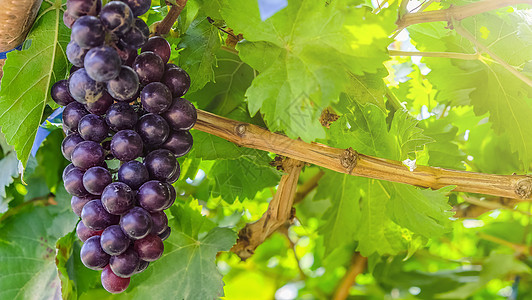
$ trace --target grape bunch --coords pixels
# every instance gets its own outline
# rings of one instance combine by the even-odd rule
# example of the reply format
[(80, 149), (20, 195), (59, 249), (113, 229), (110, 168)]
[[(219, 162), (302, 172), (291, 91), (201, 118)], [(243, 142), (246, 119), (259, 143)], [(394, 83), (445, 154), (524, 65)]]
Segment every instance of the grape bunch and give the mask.
[[(102, 7), (101, 0), (68, 0), (64, 18), (65, 24), (72, 29), (71, 40), (66, 49), (67, 58), (73, 64), (69, 79), (56, 82), (51, 89), (52, 99), (64, 107), (63, 126), (66, 136), (62, 143), (62, 154), (72, 163), (63, 170), (64, 187), (72, 196), (71, 205), (73, 210), (81, 219), (77, 226), (77, 235), (83, 243), (80, 254), (83, 264), (90, 269), (101, 270), (102, 286), (111, 293), (122, 293), (129, 285), (131, 276), (145, 270), (151, 262), (161, 257), (164, 249), (163, 242), (171, 232), (164, 210), (173, 205), (177, 193), (172, 185), (180, 177), (180, 167), (177, 159), (190, 151), (194, 140), (189, 132), (197, 120), (196, 108), (183, 97), (190, 86), (190, 77), (186, 72), (169, 61), (171, 50), (169, 43), (161, 36), (149, 37), (149, 29), (145, 22), (137, 17), (149, 11), (151, 0), (132, 0), (112, 1)], [(108, 169), (110, 160), (120, 160), (120, 167), (116, 170)]]

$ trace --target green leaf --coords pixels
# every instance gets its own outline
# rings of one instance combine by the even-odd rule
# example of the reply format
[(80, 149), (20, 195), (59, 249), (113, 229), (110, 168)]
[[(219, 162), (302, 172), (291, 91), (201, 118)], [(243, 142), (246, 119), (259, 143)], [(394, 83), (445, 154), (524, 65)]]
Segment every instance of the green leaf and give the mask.
[(58, 128), (52, 131), (43, 142), (36, 155), (38, 165), (35, 171), (35, 175), (44, 178), (48, 187), (52, 190), (58, 185), (62, 185), (62, 174), (63, 170), (69, 163), (62, 154), (61, 145), (64, 135), (62, 130)]
[[(216, 256), (219, 251), (228, 251), (236, 239), (236, 234), (230, 229), (216, 227), (209, 229), (206, 233), (199, 235), (198, 229), (202, 226), (197, 224), (199, 218), (204, 218), (197, 211), (193, 211), (187, 206), (177, 210), (178, 215), (169, 223), (173, 230), (171, 235), (165, 242), (165, 251), (163, 256), (155, 262), (151, 263), (147, 270), (133, 278), (136, 286), (132, 286), (126, 294), (127, 299), (216, 299), (223, 296), (223, 284), (222, 277), (216, 266)], [(183, 222), (194, 226), (182, 226)]]
[[(242, 33), (247, 42), (239, 44), (238, 48), (241, 59), (260, 72), (246, 93), (248, 100), (250, 113), (254, 115), (260, 110), (270, 130), (275, 131), (284, 130), (287, 135), (293, 138), (301, 137), (305, 142), (324, 137), (324, 132), (318, 121), (321, 111), (333, 102), (336, 102), (342, 90), (349, 84), (350, 74), (361, 75), (378, 71), (387, 57), (385, 49), (389, 41), (383, 27), (393, 26), (387, 16), (392, 10), (385, 11), (379, 15), (370, 14), (367, 7), (344, 1), (335, 1), (325, 4), (315, 1), (290, 1), (288, 6), (265, 21), (261, 21), (257, 1), (242, 2), (237, 0), (229, 0), (227, 5), (222, 8), (222, 15), (227, 23), (235, 32)], [(360, 42), (354, 46), (350, 39)], [(249, 26), (250, 22), (256, 25)]]
[(184, 49), (180, 52), (179, 61), (179, 65), (191, 76), (191, 84), (190, 91), (192, 92), (202, 88), (207, 83), (214, 80), (214, 73), (213, 68), (216, 62), (216, 56), (215, 54), (221, 45), (221, 40), (218, 28), (209, 23), (206, 17), (200, 15), (193, 21), (177, 46)]
[(67, 59), (64, 53), (65, 48), (70, 39), (68, 28), (62, 22), (63, 12), (60, 7), (61, 3), (56, 1), (53, 6), (44, 1), (39, 15), (32, 29), (27, 38), (27, 43), (32, 43), (27, 50), (10, 52), (3, 70), (4, 74), (1, 82), (0, 95), (0, 126), (9, 144), (14, 146), (18, 156), (25, 168), (32, 146), (46, 103), (51, 101), (49, 90), (55, 82), (64, 78), (67, 72)]
[(450, 118), (443, 118), (439, 119), (432, 117), (422, 121), (419, 126), (423, 128), (423, 134), (432, 138), (436, 142), (425, 145), (429, 155), (428, 163), (430, 166), (454, 169), (457, 170), (464, 170), (465, 168), (464, 161), (466, 160), (466, 156), (455, 141), (457, 138), (458, 128), (452, 124)]
[(13, 183), (15, 177), (18, 177), (19, 173), (18, 165), (19, 167), (19, 162), (14, 152), (10, 152), (0, 160), (0, 170), (2, 170), (0, 176), (0, 213), (6, 212), (7, 208), (7, 201), (4, 201), (9, 197), (6, 193), (6, 187)]
[(72, 255), (73, 251), (73, 246), (74, 242), (77, 238), (75, 231), (73, 231), (58, 240), (56, 244), (56, 251), (55, 261), (57, 268), (59, 277), (61, 281), (61, 291), (63, 299), (77, 299), (77, 296), (75, 292), (75, 285), (73, 281), (69, 277), (67, 266), (67, 262)]

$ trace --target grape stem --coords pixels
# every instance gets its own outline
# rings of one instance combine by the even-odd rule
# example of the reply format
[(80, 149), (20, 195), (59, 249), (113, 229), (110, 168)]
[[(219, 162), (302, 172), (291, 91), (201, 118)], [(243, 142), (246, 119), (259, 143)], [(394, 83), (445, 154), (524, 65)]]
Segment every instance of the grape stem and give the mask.
[(363, 273), (366, 268), (367, 258), (363, 256), (356, 252), (353, 256), (351, 264), (349, 268), (340, 282), (340, 283), (334, 294), (334, 300), (345, 300), (349, 295), (349, 291), (351, 287), (355, 282), (356, 278), (359, 274)]
[(411, 56), (434, 57), (440, 57), (457, 59), (466, 60), (480, 60), (480, 53), (470, 54), (465, 53), (445, 52), (426, 52), (410, 51), (388, 50), (390, 56)]
[(187, 0), (176, 0), (176, 5), (168, 4), (169, 8), (169, 10), (167, 14), (164, 18), (158, 25), (155, 30), (154, 34), (157, 35), (161, 35), (168, 34), (173, 25), (174, 24), (184, 8), (187, 2)]
[(498, 175), (454, 170), (425, 166), (418, 166), (412, 171), (401, 162), (357, 153), (352, 149), (340, 149), (317, 143), (307, 143), (300, 140), (294, 140), (280, 134), (271, 132), (258, 126), (225, 118), (202, 110), (198, 110), (198, 120), (194, 128), (201, 131), (212, 134), (244, 147), (262, 150), (274, 153), (319, 166), (342, 173), (376, 179), (407, 184), (425, 188), (438, 189), (447, 186), (456, 186), (454, 191), (484, 194), (521, 200), (532, 200), (532, 176), (520, 175)]

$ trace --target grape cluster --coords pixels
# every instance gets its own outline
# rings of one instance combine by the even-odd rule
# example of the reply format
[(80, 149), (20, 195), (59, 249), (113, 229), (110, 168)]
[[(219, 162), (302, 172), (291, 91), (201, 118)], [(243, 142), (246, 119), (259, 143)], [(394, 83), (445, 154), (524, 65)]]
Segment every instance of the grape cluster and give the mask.
[[(197, 116), (195, 107), (188, 101), (182, 98), (190, 86), (190, 79), (187, 73), (176, 65), (169, 63), (171, 48), (164, 38), (157, 36), (149, 38), (149, 27), (138, 16), (143, 14), (150, 8), (151, 0), (132, 0), (112, 1), (102, 7), (101, 0), (68, 0), (64, 20), (65, 24), (72, 29), (71, 40), (66, 49), (67, 58), (73, 64), (69, 79), (56, 82), (52, 87), (51, 96), (60, 105), (65, 106), (63, 113), (63, 126), (66, 136), (62, 143), (62, 154), (72, 163), (63, 170), (64, 187), (72, 196), (71, 205), (73, 210), (81, 219), (77, 226), (77, 235), (83, 243), (80, 255), (84, 265), (90, 269), (102, 270), (101, 279), (103, 287), (111, 293), (120, 293), (128, 287), (131, 276), (145, 270), (151, 262), (161, 257), (164, 249), (163, 242), (170, 234), (167, 217), (164, 211), (174, 203), (177, 194), (172, 184), (180, 177), (180, 166), (176, 159), (188, 153), (194, 143), (188, 130), (194, 126)], [(107, 163), (111, 160), (121, 161), (118, 170), (109, 170)]]

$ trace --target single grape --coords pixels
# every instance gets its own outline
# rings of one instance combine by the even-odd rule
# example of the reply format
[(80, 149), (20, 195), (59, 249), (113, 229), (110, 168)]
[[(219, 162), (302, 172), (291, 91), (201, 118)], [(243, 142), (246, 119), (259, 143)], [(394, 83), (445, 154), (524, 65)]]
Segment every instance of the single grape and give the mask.
[(141, 84), (146, 85), (151, 82), (155, 82), (160, 81), (164, 74), (165, 64), (161, 58), (153, 52), (150, 51), (146, 51), (137, 56), (133, 64), (133, 68), (138, 75)]
[(83, 245), (80, 252), (80, 257), (82, 262), (87, 268), (95, 270), (102, 270), (109, 262), (110, 256), (101, 249), (100, 242), (100, 237), (99, 235), (88, 238)]
[(130, 244), (131, 240), (124, 234), (119, 225), (111, 225), (104, 230), (101, 235), (100, 241), (103, 251), (112, 256), (120, 255), (125, 252), (128, 248)]
[(164, 232), (158, 235), (161, 239), (163, 241), (165, 240), (170, 236), (171, 232), (171, 228), (169, 227), (167, 227)]
[(124, 278), (120, 277), (113, 273), (113, 272), (108, 264), (103, 270), (101, 274), (101, 282), (106, 291), (110, 293), (116, 294), (121, 293), (127, 289), (130, 283), (130, 278)]
[(134, 240), (143, 238), (150, 233), (152, 225), (151, 215), (147, 211), (140, 207), (134, 207), (128, 212), (120, 218), (120, 224), (121, 228), (128, 237)]
[(134, 274), (140, 263), (139, 257), (132, 247), (130, 247), (123, 253), (119, 255), (115, 256), (111, 256), (109, 261), (109, 265), (114, 274), (120, 277), (125, 278), (129, 277)]
[(100, 19), (104, 27), (110, 32), (120, 37), (121, 36), (128, 32), (133, 24), (133, 13), (129, 7), (125, 4), (121, 2), (117, 1), (112, 1), (103, 7), (100, 14)]
[(121, 215), (125, 213), (135, 206), (135, 192), (126, 184), (122, 182), (114, 182), (106, 186), (101, 196), (101, 200), (104, 207), (109, 213), (117, 215)]
[(146, 270), (150, 263), (146, 261), (142, 260), (140, 260), (139, 266), (136, 270), (134, 274), (138, 274), (144, 272), (142, 271)]
[(150, 178), (162, 181), (168, 180), (175, 172), (179, 170), (179, 165), (174, 154), (168, 150), (164, 149), (160, 149), (151, 152), (145, 157), (144, 163), (150, 175)]
[(132, 106), (126, 103), (122, 102), (118, 102), (110, 106), (106, 114), (105, 118), (106, 122), (112, 130), (117, 131), (128, 129), (133, 129), (137, 122), (138, 118), (137, 114)]
[(106, 82), (117, 77), (119, 75), (121, 68), (121, 60), (117, 52), (112, 48), (108, 46), (103, 46), (101, 47), (95, 47), (90, 49), (87, 53), (84, 60), (84, 66), (87, 73), (92, 79), (98, 82)]
[(172, 184), (176, 182), (178, 180), (180, 176), (180, 170), (179, 170), (175, 172), (171, 177), (166, 180), (167, 183)]
[(130, 7), (133, 12), (134, 16), (138, 16), (142, 15), (148, 11), (151, 5), (151, 0), (120, 0), (125, 3)]
[(65, 175), (64, 186), (67, 192), (73, 196), (84, 197), (89, 195), (88, 191), (84, 188), (83, 183), (83, 179), (84, 171), (78, 168), (74, 168), (69, 173)]
[(133, 160), (141, 155), (143, 150), (143, 143), (141, 138), (138, 133), (132, 130), (121, 130), (114, 135), (111, 142), (111, 151), (115, 158), (121, 161), (128, 161)]
[(114, 100), (109, 94), (108, 92), (104, 90), (101, 97), (99, 98), (95, 101), (87, 102), (85, 105), (85, 107), (90, 113), (98, 115), (104, 115), (112, 104), (113, 104)]
[(110, 95), (114, 98), (119, 101), (128, 101), (137, 94), (139, 85), (139, 79), (137, 75), (133, 69), (126, 66), (122, 66), (119, 74), (116, 78), (111, 80), (107, 82), (107, 89)]
[(147, 36), (144, 35), (143, 30), (137, 28), (134, 24), (131, 28), (119, 41), (119, 43), (122, 47), (131, 49), (135, 49), (135, 50), (141, 47), (145, 44), (147, 40)]
[(171, 48), (170, 45), (166, 39), (160, 36), (155, 36), (150, 38), (149, 38), (145, 45), (142, 47), (141, 52), (151, 51), (158, 55), (163, 61), (166, 64), (169, 60), (171, 52)]
[(137, 199), (141, 207), (142, 207), (151, 213), (163, 210), (163, 209), (167, 204), (169, 200), (170, 194), (169, 190), (166, 185), (161, 182), (156, 180), (152, 180), (145, 183), (138, 189), (137, 194)]
[(83, 222), (78, 222), (76, 229), (76, 231), (78, 238), (83, 242), (87, 242), (85, 241), (91, 237), (101, 235), (103, 231), (98, 231), (92, 230), (86, 227)]
[(104, 83), (96, 82), (89, 76), (84, 68), (78, 70), (71, 75), (69, 79), (69, 90), (73, 98), (80, 103), (85, 104), (88, 102), (94, 102), (104, 95), (103, 94), (105, 87)]
[(85, 204), (92, 200), (98, 199), (98, 197), (94, 195), (88, 195), (83, 197), (73, 196), (71, 199), (71, 207), (74, 213), (79, 217), (81, 217), (81, 213), (83, 208)]
[(122, 43), (115, 43), (111, 45), (115, 50), (118, 54), (121, 59), (123, 65), (125, 65), (131, 67), (134, 61), (134, 60), (138, 55), (138, 49), (125, 47)]
[(165, 72), (172, 68), (179, 68), (178, 66), (172, 63), (167, 63), (165, 67)]
[(168, 125), (164, 118), (159, 115), (150, 113), (149, 114), (143, 115), (138, 121), (136, 128), (136, 130), (142, 139), (145, 144), (151, 147), (155, 147), (161, 145), (167, 138), (169, 134), (170, 130)]
[(112, 225), (118, 224), (120, 217), (116, 215), (109, 214), (104, 208), (100, 200), (91, 200), (83, 207), (81, 215), (82, 220), (85, 225), (89, 228), (93, 230), (103, 230), (109, 226)]
[(103, 163), (105, 158), (105, 154), (103, 149), (100, 144), (93, 141), (85, 141), (80, 143), (76, 146), (72, 152), (71, 158), (73, 165), (83, 170), (86, 170), (92, 167), (99, 166)]
[(77, 133), (72, 133), (67, 136), (66, 136), (62, 142), (61, 146), (61, 150), (64, 157), (69, 161), (71, 161), (71, 155), (75, 147), (80, 143), (84, 141), (84, 139)]
[(170, 108), (165, 112), (162, 115), (166, 120), (170, 126), (171, 129), (178, 131), (188, 130), (192, 128), (196, 122), (197, 118), (197, 113), (196, 109), (193, 104), (185, 99), (181, 98), (175, 98)]
[[(101, 195), (107, 185), (108, 186), (112, 181), (112, 177), (110, 172), (106, 168), (100, 167), (93, 167), (88, 169), (85, 173), (83, 177), (83, 184), (86, 190), (90, 193), (94, 195)], [(103, 197), (102, 200), (103, 203)]]
[(63, 21), (66, 27), (68, 27), (70, 30), (72, 26), (76, 19), (72, 16), (70, 14), (68, 10), (65, 10), (64, 14), (63, 15)]
[(134, 23), (136, 28), (148, 39), (150, 34), (150, 31), (148, 26), (143, 20), (139, 18), (135, 18), (135, 19)]
[(75, 166), (71, 163), (65, 167), (63, 171), (62, 178), (63, 182), (65, 179), (66, 174), (71, 171), (71, 170), (75, 168)]
[(168, 203), (167, 203), (163, 209), (164, 210), (165, 210), (171, 207), (174, 203), (177, 195), (176, 192), (175, 188), (170, 184), (166, 182), (164, 184), (168, 187), (169, 193), (170, 194)]
[(159, 82), (152, 82), (145, 86), (142, 90), (140, 94), (141, 101), (143, 108), (147, 111), (155, 114), (159, 114), (163, 112), (169, 108), (172, 103), (172, 95), (169, 89), (163, 84)]
[(169, 67), (165, 72), (161, 81), (164, 84), (169, 88), (174, 98), (176, 98), (184, 96), (190, 87), (191, 81), (190, 77), (187, 72), (180, 68), (176, 66), (177, 67)]
[(97, 115), (93, 114), (86, 115), (79, 121), (78, 130), (79, 133), (84, 140), (91, 141), (100, 142), (107, 138), (108, 134), (109, 128), (107, 124), (103, 118)]
[(152, 220), (153, 225), (152, 226), (151, 234), (155, 234), (156, 235), (161, 234), (168, 226), (168, 219), (166, 213), (163, 211), (158, 211), (156, 212), (150, 213)]
[(192, 149), (193, 143), (193, 138), (189, 131), (171, 131), (168, 137), (165, 142), (160, 147), (169, 150), (174, 153), (177, 157), (181, 157), (185, 155)]
[(62, 106), (65, 106), (72, 102), (76, 101), (75, 100), (70, 94), (70, 93), (68, 89), (68, 81), (66, 80), (60, 80), (55, 83), (54, 84), (51, 89), (51, 96), (54, 101), (58, 104)]
[(81, 103), (77, 102), (73, 102), (68, 104), (65, 108), (63, 112), (63, 120), (64, 128), (73, 132), (78, 132), (78, 124), (82, 117), (90, 113), (85, 108)]
[(143, 184), (149, 180), (149, 175), (148, 171), (144, 165), (138, 161), (132, 160), (121, 165), (118, 171), (118, 180), (128, 185), (133, 189), (137, 189)]
[(91, 16), (83, 16), (78, 18), (72, 26), (71, 39), (75, 41), (81, 48), (90, 48), (100, 46), (104, 43), (105, 37), (105, 30), (101, 22), (97, 17)]
[(134, 242), (134, 247), (140, 259), (150, 262), (154, 261), (160, 258), (164, 251), (164, 245), (160, 237), (156, 235), (152, 235), (150, 234), (145, 237)]
[(67, 10), (73, 18), (78, 18), (82, 16), (88, 15), (95, 16), (99, 14), (102, 5), (101, 0), (68, 0), (66, 4)]
[(66, 49), (66, 54), (68, 59), (74, 66), (82, 68), (84, 67), (84, 60), (88, 51), (90, 50), (82, 48), (74, 41), (70, 41)]

